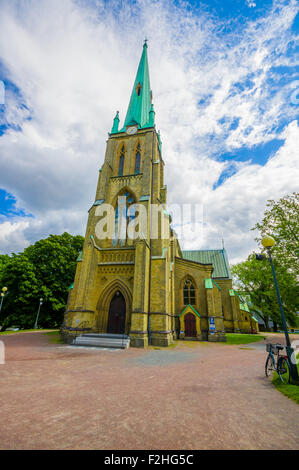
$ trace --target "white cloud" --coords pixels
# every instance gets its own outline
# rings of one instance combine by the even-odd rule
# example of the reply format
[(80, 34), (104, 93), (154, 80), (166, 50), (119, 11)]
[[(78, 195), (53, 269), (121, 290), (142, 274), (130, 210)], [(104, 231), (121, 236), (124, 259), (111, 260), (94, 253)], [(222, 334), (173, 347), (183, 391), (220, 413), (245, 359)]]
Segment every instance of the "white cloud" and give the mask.
[[(0, 251), (13, 251), (51, 233), (60, 233), (65, 230), (84, 234), (87, 212), (94, 198), (99, 168), (104, 158), (106, 139), (117, 109), (124, 119), (145, 35), (149, 38), (149, 57), (151, 81), (158, 127), (161, 131), (168, 189), (169, 203), (204, 202), (207, 217), (204, 243), (212, 248), (220, 245), (222, 231), (232, 260), (245, 257), (254, 244), (250, 228), (261, 217), (267, 200), (290, 192), (296, 186), (295, 137), (298, 131), (294, 121), (298, 109), (290, 103), (291, 89), (286, 85), (281, 86), (273, 67), (292, 65), (285, 52), (292, 39), (290, 29), (297, 10), (296, 2), (279, 2), (263, 17), (226, 36), (221, 31), (222, 25), (206, 13), (198, 15), (169, 1), (155, 1), (141, 0), (136, 3), (102, 2), (28, 0), (22, 3), (0, 1), (0, 58), (8, 72), (11, 80), (21, 90), (22, 98), (10, 94), (6, 115), (8, 120), (22, 126), (22, 132), (11, 130), (0, 138), (0, 186), (16, 197), (18, 206), (33, 214), (34, 218), (12, 220), (1, 225)], [(267, 142), (275, 137), (285, 138), (285, 144), (265, 167), (237, 161), (224, 162), (216, 158), (222, 153)], [(231, 164), (239, 171), (213, 192), (212, 187)], [(290, 123), (283, 137), (277, 129), (283, 122)], [(24, 99), (28, 109), (18, 106)], [(230, 129), (233, 123), (239, 123), (234, 130)], [(7, 227), (15, 227), (10, 233)]]
[(11, 251), (16, 252), (23, 251), (24, 247), (28, 246), (30, 244), (28, 240), (24, 237), (24, 232), (29, 226), (29, 221), (16, 221), (14, 222), (6, 221), (0, 224), (1, 229), (0, 234), (0, 238), (1, 252), (7, 253), (6, 252), (10, 253)]

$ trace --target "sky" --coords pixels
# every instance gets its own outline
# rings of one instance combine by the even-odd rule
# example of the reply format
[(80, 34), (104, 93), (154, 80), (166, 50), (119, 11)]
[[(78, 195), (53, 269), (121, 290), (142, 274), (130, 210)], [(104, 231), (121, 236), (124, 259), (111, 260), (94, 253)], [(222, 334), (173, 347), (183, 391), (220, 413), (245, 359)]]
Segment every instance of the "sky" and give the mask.
[(28, 245), (51, 234), (70, 233), (84, 235), (89, 210), (94, 200), (99, 170), (104, 160), (106, 143), (117, 109), (123, 124), (142, 49), (144, 38), (148, 38), (148, 54), (151, 85), (156, 115), (156, 127), (160, 130), (169, 204), (197, 204), (202, 207), (203, 219), (199, 233), (181, 243), (184, 249), (212, 249), (226, 247), (231, 264), (244, 260), (252, 250), (259, 250), (251, 228), (262, 218), (268, 199), (277, 199), (298, 190), (299, 172), (299, 137), (298, 120), (299, 98), (298, 55), (299, 6), (296, 0), (210, 0), (202, 1), (139, 0), (135, 2), (108, 0), (0, 0), (0, 253), (20, 252)]

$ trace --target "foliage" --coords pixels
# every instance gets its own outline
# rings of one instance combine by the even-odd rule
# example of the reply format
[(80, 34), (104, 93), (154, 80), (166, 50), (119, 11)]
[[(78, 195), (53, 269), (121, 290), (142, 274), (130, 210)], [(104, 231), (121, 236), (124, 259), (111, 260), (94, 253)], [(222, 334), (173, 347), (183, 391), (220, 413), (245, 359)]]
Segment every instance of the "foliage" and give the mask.
[(257, 229), (261, 234), (255, 239), (259, 242), (264, 235), (270, 235), (275, 239), (276, 243), (273, 249), (273, 256), (278, 262), (295, 275), (299, 275), (299, 193), (294, 193), (284, 197), (277, 202), (273, 200), (269, 200), (266, 206), (268, 209), (264, 212), (264, 217), (261, 223), (257, 223), (252, 230)]
[(33, 328), (39, 304), (39, 299), (43, 298), (43, 302), (41, 306), (38, 325), (44, 327), (57, 327), (61, 325), (66, 304), (69, 287), (73, 281), (76, 267), (76, 260), (84, 240), (82, 236), (73, 236), (65, 232), (61, 235), (51, 235), (46, 239), (41, 240), (26, 248), (23, 253), (13, 254), (8, 260), (6, 255), (5, 259), (0, 259), (0, 279), (2, 284), (8, 288), (8, 292), (5, 296), (1, 316), (2, 331), (10, 325), (16, 325), (22, 328)]
[[(237, 288), (239, 293), (249, 299), (252, 305), (251, 310), (256, 311), (265, 323), (267, 330), (269, 327), (269, 319), (281, 326), (281, 317), (274, 282), (271, 266), (268, 260), (260, 261), (256, 260), (254, 255), (250, 255), (247, 260), (232, 267), (232, 272), (234, 276)], [(280, 265), (274, 259), (274, 265), (277, 277), (285, 314), (290, 325), (296, 326), (296, 317), (295, 313), (298, 308), (299, 300), (299, 288), (295, 278), (284, 266)]]
[(3, 281), (2, 280), (2, 275), (4, 268), (10, 261), (10, 256), (6, 254), (4, 255), (0, 254), (0, 286), (3, 287), (4, 285)]
[[(288, 323), (292, 326), (297, 326), (298, 320), (295, 313), (299, 308), (299, 289), (297, 280), (299, 272), (299, 240), (298, 236), (299, 220), (299, 193), (294, 193), (280, 199), (279, 201), (269, 200), (266, 206), (263, 220), (255, 225), (252, 230), (259, 230), (259, 235), (256, 239), (259, 243), (264, 235), (271, 235), (275, 240), (275, 245), (271, 250), (284, 310)], [(240, 294), (245, 296), (252, 303), (252, 309), (264, 320), (267, 330), (269, 327), (269, 319), (281, 326), (281, 319), (271, 266), (268, 260), (260, 261), (256, 260), (254, 253), (243, 262), (233, 266), (232, 271)]]

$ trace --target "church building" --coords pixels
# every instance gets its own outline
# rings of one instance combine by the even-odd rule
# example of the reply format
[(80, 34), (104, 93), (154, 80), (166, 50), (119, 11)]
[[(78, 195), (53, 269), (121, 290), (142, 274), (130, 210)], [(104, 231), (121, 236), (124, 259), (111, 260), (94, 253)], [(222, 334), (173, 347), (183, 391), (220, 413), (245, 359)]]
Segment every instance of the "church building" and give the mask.
[[(71, 341), (79, 332), (106, 336), (123, 335), (130, 340), (130, 347), (145, 347), (149, 345), (168, 346), (175, 340), (226, 341), (225, 332), (256, 332), (257, 326), (247, 307), (233, 288), (231, 274), (225, 249), (183, 251), (171, 224), (171, 218), (167, 210), (167, 188), (164, 183), (164, 164), (160, 135), (155, 126), (155, 116), (150, 85), (146, 40), (145, 42), (124, 123), (121, 127), (118, 111), (108, 138), (104, 162), (100, 171), (94, 204), (90, 208), (83, 250), (78, 258), (74, 283), (70, 289), (65, 319), (61, 331), (65, 341)], [(136, 215), (136, 206), (144, 209), (146, 228), (136, 237), (128, 237), (126, 230)], [(153, 205), (161, 207), (157, 233), (153, 236)], [(113, 231), (109, 233), (107, 215), (109, 206), (113, 209)], [(99, 228), (105, 225), (107, 229), (105, 238), (99, 234)], [(121, 226), (126, 228), (121, 234)], [(104, 219), (107, 223), (100, 225)]]

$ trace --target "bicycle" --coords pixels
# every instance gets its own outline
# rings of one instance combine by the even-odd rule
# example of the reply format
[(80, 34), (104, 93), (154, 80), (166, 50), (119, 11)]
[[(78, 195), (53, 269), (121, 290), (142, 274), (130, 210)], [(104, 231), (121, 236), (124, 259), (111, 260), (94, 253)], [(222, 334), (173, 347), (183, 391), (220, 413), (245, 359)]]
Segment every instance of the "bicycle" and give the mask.
[[(278, 343), (276, 344), (266, 344), (266, 351), (269, 353), (265, 364), (265, 375), (272, 378), (275, 371), (278, 375), (282, 383), (286, 383), (290, 382), (290, 367), (288, 359), (286, 355), (279, 355), (279, 352), (283, 350), (284, 346)], [(277, 355), (277, 361), (275, 361), (275, 355)]]

